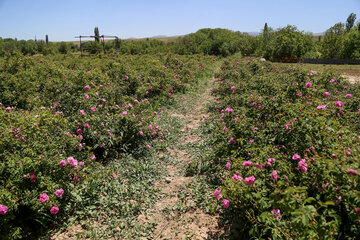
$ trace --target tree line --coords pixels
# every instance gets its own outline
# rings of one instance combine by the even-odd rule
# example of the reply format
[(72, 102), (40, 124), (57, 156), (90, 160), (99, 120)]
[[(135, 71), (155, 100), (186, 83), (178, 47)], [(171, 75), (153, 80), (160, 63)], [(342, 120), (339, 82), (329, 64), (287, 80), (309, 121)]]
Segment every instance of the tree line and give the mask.
[[(228, 56), (236, 53), (246, 56), (255, 56), (273, 60), (280, 58), (314, 58), (337, 59), (360, 59), (360, 22), (356, 23), (356, 14), (351, 13), (344, 23), (340, 22), (326, 30), (324, 34), (320, 36), (315, 36), (311, 33), (301, 31), (295, 26), (290, 25), (275, 30), (265, 23), (264, 27), (258, 36), (254, 36), (244, 33), (219, 28), (215, 29), (201, 29), (194, 33), (165, 42), (157, 39), (129, 40), (121, 40), (117, 38), (112, 41), (105, 41), (104, 46), (99, 42), (100, 36), (98, 26), (94, 30), (95, 41), (91, 41), (83, 42), (81, 48), (93, 54), (100, 53), (105, 48), (106, 53), (123, 54), (141, 54), (163, 52), (172, 52), (178, 54), (199, 54), (223, 56)], [(72, 42), (49, 42), (47, 34), (44, 40), (40, 40), (36, 41), (32, 40), (0, 39), (0, 56), (4, 56), (6, 53), (19, 52), (25, 55), (42, 54), (46, 55), (49, 54), (76, 52), (80, 52), (80, 45)]]

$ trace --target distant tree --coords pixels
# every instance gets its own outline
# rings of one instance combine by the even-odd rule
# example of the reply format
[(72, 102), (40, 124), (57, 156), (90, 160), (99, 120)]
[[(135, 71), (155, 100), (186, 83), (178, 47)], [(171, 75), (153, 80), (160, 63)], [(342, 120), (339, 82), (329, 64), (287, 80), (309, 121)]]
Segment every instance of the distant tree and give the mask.
[(352, 13), (348, 16), (346, 23), (346, 30), (348, 31), (352, 30), (351, 29), (354, 25), (356, 18), (356, 14)]
[(265, 23), (264, 27), (260, 36), (261, 40), (260, 48), (257, 50), (257, 54), (263, 56), (268, 57), (270, 56), (265, 56), (269, 51), (269, 44), (271, 39), (271, 35), (273, 32), (273, 31), (270, 27), (269, 28), (267, 23)]
[(289, 26), (279, 29), (273, 33), (270, 40), (265, 49), (264, 57), (268, 59), (275, 60), (279, 58), (285, 57), (292, 58), (301, 58), (307, 52), (312, 48), (312, 36), (305, 34), (297, 29), (295, 26), (287, 25)]
[(39, 53), (43, 53), (46, 47), (46, 43), (42, 40), (40, 40), (36, 42), (37, 46), (37, 50)]
[(48, 45), (48, 35), (46, 35), (45, 38), (46, 45)]
[(68, 51), (68, 47), (66, 43), (67, 42), (61, 42), (59, 46), (59, 52), (63, 54), (66, 54)]
[(265, 23), (264, 28), (262, 34), (262, 35), (264, 42), (268, 42), (270, 38), (270, 30), (267, 23)]
[(97, 42), (98, 43), (100, 39), (99, 31), (98, 27), (95, 27), (94, 30), (95, 42)]

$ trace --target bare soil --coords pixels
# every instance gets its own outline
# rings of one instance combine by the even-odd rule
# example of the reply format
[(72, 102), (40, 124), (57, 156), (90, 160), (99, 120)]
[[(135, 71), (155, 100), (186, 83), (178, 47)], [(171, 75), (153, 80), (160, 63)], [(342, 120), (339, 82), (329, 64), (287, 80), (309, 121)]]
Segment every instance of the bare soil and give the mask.
[(358, 83), (360, 82), (360, 75), (358, 76), (347, 75), (343, 75), (341, 76), (349, 80), (349, 82), (353, 84)]

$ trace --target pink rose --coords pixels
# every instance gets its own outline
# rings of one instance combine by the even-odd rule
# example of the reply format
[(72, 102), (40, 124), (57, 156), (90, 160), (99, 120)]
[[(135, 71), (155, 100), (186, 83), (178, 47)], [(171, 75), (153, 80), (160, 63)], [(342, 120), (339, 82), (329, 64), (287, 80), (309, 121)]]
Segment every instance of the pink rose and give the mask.
[(215, 190), (213, 194), (214, 197), (219, 200), (222, 196), (221, 194), (221, 190)]
[(89, 124), (87, 122), (85, 125), (84, 123), (84, 128), (87, 129), (89, 129)]
[(60, 189), (59, 189), (55, 191), (55, 195), (58, 197), (61, 197), (63, 195), (64, 191), (61, 187)]
[(229, 163), (231, 162), (227, 162), (226, 166), (226, 170), (230, 169), (231, 164)]
[(83, 115), (85, 115), (85, 111), (84, 110), (80, 110), (80, 114)]
[(245, 178), (245, 180), (244, 180), (246, 184), (246, 185), (250, 186), (248, 185), (253, 185), (255, 181), (255, 177), (253, 176)]
[(96, 108), (95, 107), (91, 107), (91, 111), (94, 112), (96, 111)]
[(30, 173), (30, 181), (32, 182), (36, 182), (36, 178), (35, 173)]
[(277, 180), (278, 178), (277, 172), (275, 169), (272, 173), (272, 176), (273, 180)]
[(59, 163), (59, 164), (61, 167), (66, 165), (66, 161), (65, 160), (61, 160)]
[(297, 153), (293, 155), (292, 158), (293, 160), (297, 160), (301, 158)]
[(243, 161), (243, 166), (251, 166), (252, 164), (252, 162), (250, 161), (245, 161), (244, 163)]
[(4, 205), (0, 204), (0, 215), (5, 215), (7, 213), (8, 209), (8, 207)]
[(312, 83), (308, 82), (305, 84), (306, 88), (311, 88), (312, 87)]
[(226, 199), (225, 199), (221, 202), (223, 203), (223, 206), (226, 210), (229, 206), (229, 201)]
[(150, 149), (152, 147), (150, 145), (146, 145), (146, 149)]
[(73, 164), (75, 160), (73, 157), (69, 157), (67, 158), (67, 162), (69, 165), (73, 165)]
[(84, 88), (85, 92), (86, 91), (90, 90), (90, 86), (88, 85), (87, 84)]
[(329, 92), (324, 92), (323, 95), (323, 97), (327, 97), (331, 95), (330, 94)]
[(342, 107), (345, 105), (340, 101), (335, 101), (334, 103), (336, 107)]
[(87, 94), (85, 94), (84, 97), (85, 99), (89, 99), (89, 95)]
[(326, 107), (326, 105), (321, 105), (317, 106), (317, 109), (325, 109)]
[(40, 195), (39, 200), (41, 202), (45, 203), (49, 198), (49, 196), (45, 193), (44, 193)]
[(263, 170), (265, 166), (262, 164), (261, 164), (256, 168), (261, 170), (262, 168)]
[(53, 214), (57, 214), (59, 210), (60, 209), (56, 206), (53, 206), (50, 211), (52, 215)]
[(281, 213), (280, 209), (273, 209), (271, 212), (272, 216), (274, 219), (275, 220), (280, 221), (281, 219)]
[(355, 170), (351, 169), (349, 169), (348, 172), (350, 175), (356, 176), (357, 174), (357, 172)]
[(345, 98), (346, 97), (347, 98), (351, 98), (352, 96), (352, 94), (346, 94)]

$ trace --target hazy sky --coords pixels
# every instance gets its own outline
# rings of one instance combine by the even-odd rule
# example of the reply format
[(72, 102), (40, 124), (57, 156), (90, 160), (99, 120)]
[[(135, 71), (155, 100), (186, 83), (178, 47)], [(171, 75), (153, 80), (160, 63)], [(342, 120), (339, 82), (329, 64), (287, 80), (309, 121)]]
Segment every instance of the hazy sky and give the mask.
[(148, 37), (160, 35), (181, 35), (193, 32), (206, 27), (215, 28), (219, 27), (242, 32), (258, 32), (263, 28), (265, 21), (270, 26), (274, 28), (284, 27), (288, 24), (295, 25), (301, 30), (317, 33), (323, 32), (331, 26), (338, 22), (345, 22), (349, 14), (353, 12), (360, 18), (360, 0), (175, 0), (50, 0), (0, 0), (0, 38), (34, 39), (36, 34), (37, 39), (44, 39), (47, 33), (50, 41), (73, 41), (77, 35), (92, 35), (95, 26), (99, 27), (100, 35), (116, 35), (121, 38), (140, 37)]

